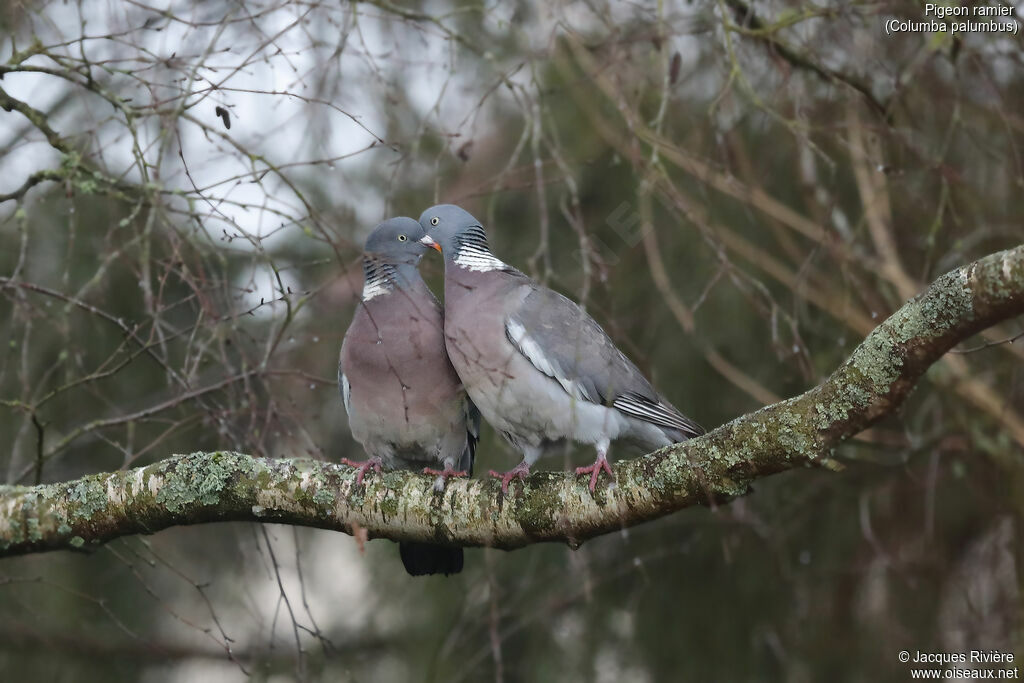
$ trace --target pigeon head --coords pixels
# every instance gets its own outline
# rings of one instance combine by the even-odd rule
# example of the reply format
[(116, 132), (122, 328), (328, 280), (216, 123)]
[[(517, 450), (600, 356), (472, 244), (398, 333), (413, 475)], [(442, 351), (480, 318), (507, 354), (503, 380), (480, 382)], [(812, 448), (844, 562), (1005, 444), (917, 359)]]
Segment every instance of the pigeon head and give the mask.
[(448, 258), (454, 257), (457, 253), (459, 247), (468, 235), (475, 233), (479, 235), (485, 235), (480, 222), (468, 212), (457, 206), (449, 204), (442, 204), (427, 209), (420, 217), (419, 223), (426, 232), (429, 238), (423, 242), (428, 246), (436, 249), (444, 254)]
[(397, 217), (388, 220), (378, 225), (370, 234), (365, 244), (363, 257), (364, 283), (362, 300), (366, 301), (395, 290), (416, 286), (421, 280), (417, 267), (418, 263), (428, 247), (420, 241), (425, 238), (425, 232), (418, 222), (408, 217)]
[(507, 269), (506, 265), (492, 255), (488, 246), (486, 234), (480, 222), (468, 212), (455, 205), (444, 204), (431, 207), (422, 214), (419, 223), (428, 234), (420, 241), (425, 245), (435, 249), (443, 254), (446, 261), (467, 269), (481, 271)]
[(382, 264), (397, 265), (401, 264), (416, 265), (428, 248), (420, 242), (426, 233), (419, 223), (408, 217), (396, 217), (385, 221), (377, 226), (370, 234), (365, 244), (364, 253), (367, 258)]

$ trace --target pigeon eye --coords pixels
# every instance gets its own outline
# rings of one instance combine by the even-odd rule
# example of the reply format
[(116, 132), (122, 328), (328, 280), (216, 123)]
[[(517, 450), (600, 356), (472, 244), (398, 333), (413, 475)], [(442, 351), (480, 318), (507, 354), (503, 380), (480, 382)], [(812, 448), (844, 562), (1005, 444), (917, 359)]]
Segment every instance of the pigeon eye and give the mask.
[(403, 242), (407, 240), (407, 236), (403, 234), (399, 234), (397, 239), (399, 240), (397, 241)]
[(432, 226), (437, 226), (439, 222), (439, 218), (435, 216), (430, 219), (430, 222)]

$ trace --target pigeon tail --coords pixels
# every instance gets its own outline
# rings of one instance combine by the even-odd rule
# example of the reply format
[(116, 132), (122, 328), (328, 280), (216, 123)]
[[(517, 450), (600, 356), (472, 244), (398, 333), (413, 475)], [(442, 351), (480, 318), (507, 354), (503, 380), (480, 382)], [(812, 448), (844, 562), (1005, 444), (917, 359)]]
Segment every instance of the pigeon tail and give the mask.
[(459, 573), (463, 568), (463, 549), (416, 542), (400, 542), (399, 546), (401, 559), (406, 570), (411, 576), (416, 576), (440, 574), (450, 575)]

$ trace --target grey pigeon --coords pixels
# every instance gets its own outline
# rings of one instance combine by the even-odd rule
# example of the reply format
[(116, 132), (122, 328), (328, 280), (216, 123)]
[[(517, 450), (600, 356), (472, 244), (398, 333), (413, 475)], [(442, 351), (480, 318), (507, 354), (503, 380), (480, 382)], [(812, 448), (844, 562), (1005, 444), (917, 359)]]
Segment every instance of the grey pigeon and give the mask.
[(704, 429), (666, 401), (583, 308), (561, 295), (537, 283), (491, 254), (482, 224), (465, 210), (453, 205), (438, 205), (423, 212), (419, 223), (428, 232), (422, 243), (443, 253), (445, 264), (445, 339), (449, 357), (470, 397), (488, 422), (523, 454), (523, 462), (507, 473), (490, 472), (501, 479), (504, 492), (513, 478), (524, 478), (546, 448), (567, 438), (594, 445), (598, 456), (592, 465), (576, 469), (577, 474), (590, 474), (589, 489), (594, 491), (601, 469), (613, 477), (607, 458), (610, 442), (622, 438), (648, 451), (704, 434)]
[[(379, 473), (382, 467), (419, 470), (436, 475), (435, 489), (441, 491), (447, 478), (470, 474), (479, 432), (479, 414), (469, 401), (445, 350), (442, 309), (416, 269), (427, 248), (420, 242), (426, 233), (413, 218), (399, 217), (380, 223), (366, 241), (363, 262), (365, 278), (362, 295), (342, 345), (339, 364), (339, 385), (353, 437), (363, 446), (370, 458), (364, 462), (343, 461), (359, 469), (357, 486), (370, 468)], [(458, 573), (463, 567), (463, 549), (401, 541), (399, 550), (405, 567), (411, 575)]]

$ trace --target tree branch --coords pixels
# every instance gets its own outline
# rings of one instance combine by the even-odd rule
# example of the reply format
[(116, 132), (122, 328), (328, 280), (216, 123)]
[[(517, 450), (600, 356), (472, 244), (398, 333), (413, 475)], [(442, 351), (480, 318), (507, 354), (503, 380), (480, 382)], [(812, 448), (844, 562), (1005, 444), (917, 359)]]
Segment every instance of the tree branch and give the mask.
[(831, 69), (801, 55), (789, 47), (774, 35), (774, 31), (764, 23), (745, 0), (726, 0), (726, 4), (732, 9), (735, 18), (739, 25), (730, 28), (741, 32), (761, 42), (777, 55), (793, 66), (814, 73), (827, 82), (844, 84), (860, 93), (875, 112), (879, 114), (886, 122), (891, 122), (891, 114), (888, 110), (888, 104), (877, 99), (868, 84), (850, 75)]
[(453, 480), (440, 495), (433, 491), (433, 478), (409, 472), (387, 472), (356, 486), (352, 468), (316, 461), (258, 459), (239, 453), (196, 453), (176, 456), (143, 468), (87, 476), (75, 481), (29, 487), (0, 487), (0, 556), (97, 545), (124, 535), (155, 532), (171, 526), (233, 520), (288, 523), (400, 540), (426, 540), (453, 545), (515, 548), (540, 541), (561, 541), (575, 546), (589, 538), (669, 514), (687, 506), (744, 495), (754, 479), (799, 466), (828, 464), (827, 456), (836, 445), (896, 409), (927, 368), (953, 346), (992, 324), (1024, 313), (1024, 245), (986, 257), (944, 275), (877, 327), (826, 381), (803, 394), (733, 420), (698, 439), (614, 465), (617, 485), (589, 494), (585, 480), (566, 472), (537, 472), (504, 497), (493, 480)]

